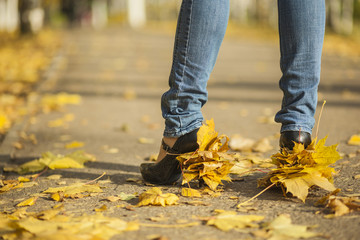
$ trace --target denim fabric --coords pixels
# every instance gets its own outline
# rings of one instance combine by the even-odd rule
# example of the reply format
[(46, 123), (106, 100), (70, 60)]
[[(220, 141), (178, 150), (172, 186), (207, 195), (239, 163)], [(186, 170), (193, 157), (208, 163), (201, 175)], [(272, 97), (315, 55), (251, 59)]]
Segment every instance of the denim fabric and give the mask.
[(283, 74), (280, 80), (279, 86), (284, 93), (281, 110), (275, 115), (275, 121), (282, 124), (281, 131), (302, 131), (311, 133), (315, 121), (314, 115), (317, 104), (317, 91), (320, 78), (320, 71), (322, 47), (325, 28), (325, 0), (278, 0), (280, 47), (281, 55), (280, 66)]
[[(172, 67), (169, 79), (170, 89), (162, 95), (161, 107), (165, 123), (164, 137), (179, 137), (201, 126), (203, 119), (201, 108), (207, 101), (207, 94), (206, 85), (213, 68), (226, 30), (229, 13), (229, 0), (183, 0), (179, 16), (175, 40)], [(284, 93), (282, 108), (276, 115), (275, 120), (283, 125), (280, 131), (303, 131), (311, 133), (314, 122), (314, 114), (317, 102), (317, 87), (319, 83), (321, 54), (325, 22), (325, 5), (324, 0), (278, 0), (281, 59), (280, 64), (283, 75), (280, 81), (280, 87)]]

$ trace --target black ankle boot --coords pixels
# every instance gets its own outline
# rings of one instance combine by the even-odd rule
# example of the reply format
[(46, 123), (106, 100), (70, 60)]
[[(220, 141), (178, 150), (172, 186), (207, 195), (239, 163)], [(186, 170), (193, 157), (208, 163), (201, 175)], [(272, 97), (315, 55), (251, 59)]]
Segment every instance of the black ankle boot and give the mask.
[(175, 158), (180, 154), (194, 151), (199, 148), (197, 141), (197, 133), (199, 129), (193, 131), (178, 138), (172, 148), (166, 144), (162, 140), (162, 146), (164, 150), (168, 153), (162, 160), (156, 163), (144, 163), (140, 165), (140, 171), (144, 180), (147, 182), (155, 184), (164, 185), (171, 184), (177, 181), (181, 176), (180, 162)]
[(294, 142), (304, 144), (304, 148), (306, 148), (311, 142), (311, 136), (310, 134), (306, 132), (296, 131), (285, 131), (281, 133), (280, 142), (280, 147), (283, 148), (285, 147), (291, 150), (292, 150), (294, 146)]

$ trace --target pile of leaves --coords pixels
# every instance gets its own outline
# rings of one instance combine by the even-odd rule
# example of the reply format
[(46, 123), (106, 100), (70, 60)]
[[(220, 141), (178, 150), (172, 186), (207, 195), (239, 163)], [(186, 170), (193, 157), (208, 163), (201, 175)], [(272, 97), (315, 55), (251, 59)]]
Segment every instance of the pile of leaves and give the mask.
[(267, 187), (271, 185), (279, 185), (294, 196), (304, 201), (308, 194), (308, 189), (313, 186), (317, 186), (328, 191), (333, 191), (336, 189), (333, 183), (333, 175), (335, 172), (334, 168), (330, 167), (329, 165), (333, 164), (341, 158), (337, 150), (337, 145), (325, 146), (326, 137), (316, 144), (316, 139), (304, 150), (304, 144), (296, 143), (292, 151), (286, 148), (282, 148), (280, 152), (272, 156), (273, 163), (278, 167), (269, 172), (268, 175), (258, 181), (258, 185), (261, 187)]
[(21, 38), (14, 36), (1, 36), (0, 41), (0, 126), (0, 134), (4, 133), (11, 127), (12, 123), (28, 112), (26, 109), (26, 104), (32, 94), (28, 94), (31, 92), (33, 86), (40, 78), (42, 71), (47, 68), (56, 52), (61, 44), (59, 35), (52, 31), (43, 31), (38, 34), (31, 37)]
[(186, 184), (193, 180), (203, 180), (207, 186), (208, 185), (211, 190), (216, 190), (219, 184), (222, 184), (222, 180), (231, 181), (229, 174), (233, 165), (234, 155), (225, 153), (229, 150), (228, 144), (229, 138), (225, 135), (218, 136), (218, 134), (215, 130), (214, 120), (206, 120), (206, 124), (201, 126), (197, 134), (197, 140), (199, 147), (196, 151), (179, 155), (177, 159), (181, 163), (183, 174), (183, 180), (182, 184)]

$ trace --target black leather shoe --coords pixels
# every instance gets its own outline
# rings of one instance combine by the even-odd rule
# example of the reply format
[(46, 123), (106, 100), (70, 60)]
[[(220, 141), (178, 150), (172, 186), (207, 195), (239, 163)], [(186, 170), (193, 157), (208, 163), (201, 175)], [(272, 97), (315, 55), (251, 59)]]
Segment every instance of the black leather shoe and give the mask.
[(280, 142), (280, 147), (283, 148), (285, 147), (291, 150), (292, 150), (294, 146), (294, 142), (304, 144), (304, 148), (306, 148), (311, 142), (311, 136), (310, 134), (306, 132), (296, 131), (285, 131), (281, 133)]
[(197, 133), (199, 129), (193, 131), (178, 138), (172, 148), (166, 144), (162, 140), (162, 146), (164, 150), (168, 153), (162, 160), (156, 163), (144, 163), (140, 165), (140, 171), (144, 180), (150, 183), (162, 185), (167, 185), (176, 182), (181, 176), (180, 162), (175, 158), (180, 154), (194, 151), (199, 148), (197, 141)]

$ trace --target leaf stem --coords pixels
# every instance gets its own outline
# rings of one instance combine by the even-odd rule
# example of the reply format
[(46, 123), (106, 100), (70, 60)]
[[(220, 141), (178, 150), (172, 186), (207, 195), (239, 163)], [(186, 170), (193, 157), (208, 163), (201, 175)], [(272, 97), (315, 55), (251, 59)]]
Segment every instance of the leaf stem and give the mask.
[(319, 128), (320, 122), (322, 115), (324, 107), (325, 103), (326, 105), (326, 100), (323, 101), (323, 102), (319, 116), (318, 123), (317, 124), (316, 135), (315, 139), (317, 139), (318, 135)]
[(34, 177), (33, 181), (36, 181), (36, 179), (48, 170), (48, 167), (45, 168), (45, 169)]
[(275, 185), (277, 183), (274, 183), (270, 185), (263, 190), (259, 193), (254, 196), (246, 201), (238, 204), (237, 207), (238, 208), (243, 205), (253, 200), (266, 191)]
[(103, 172), (100, 176), (95, 179), (85, 183), (84, 185), (90, 184), (97, 181), (98, 180), (103, 177), (106, 173), (107, 172)]

